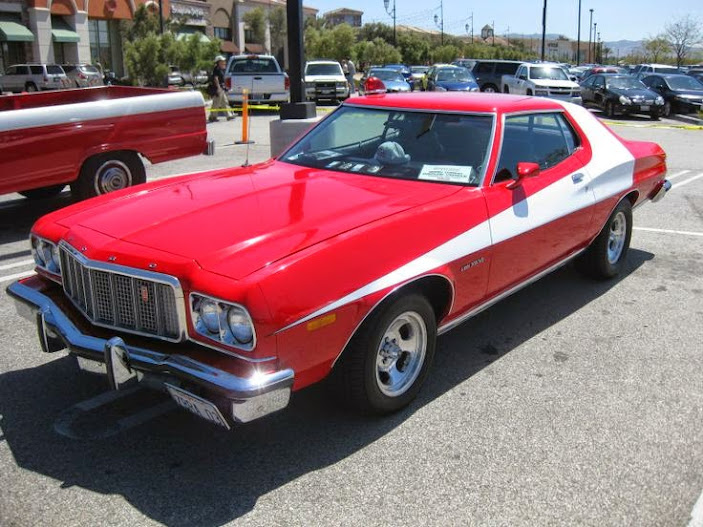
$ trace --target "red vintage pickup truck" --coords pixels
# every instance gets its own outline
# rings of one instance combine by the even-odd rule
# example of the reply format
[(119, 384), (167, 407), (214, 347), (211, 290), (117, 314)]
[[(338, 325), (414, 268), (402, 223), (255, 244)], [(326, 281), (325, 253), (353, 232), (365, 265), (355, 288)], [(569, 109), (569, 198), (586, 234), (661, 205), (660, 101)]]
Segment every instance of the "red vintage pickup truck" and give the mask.
[(103, 194), (145, 182), (145, 170), (140, 155), (154, 163), (211, 152), (212, 144), (208, 143), (203, 98), (199, 92), (130, 87), (107, 86), (86, 89), (0, 96), (0, 194), (18, 192), (29, 198), (41, 198), (58, 194), (68, 183), (73, 192), (81, 199)]

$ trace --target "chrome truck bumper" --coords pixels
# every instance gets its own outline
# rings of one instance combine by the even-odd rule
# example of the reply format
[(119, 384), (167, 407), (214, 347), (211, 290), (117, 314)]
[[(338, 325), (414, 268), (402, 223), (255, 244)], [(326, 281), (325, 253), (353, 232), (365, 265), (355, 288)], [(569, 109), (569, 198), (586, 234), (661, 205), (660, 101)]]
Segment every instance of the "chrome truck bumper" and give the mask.
[[(294, 370), (286, 369), (269, 373), (258, 372), (249, 378), (241, 377), (183, 355), (165, 353), (128, 345), (121, 337), (106, 339), (81, 332), (54, 301), (36, 289), (19, 281), (12, 283), (6, 291), (14, 300), (19, 314), (37, 325), (40, 344), (44, 352), (55, 352), (67, 348), (70, 353), (76, 356), (82, 369), (106, 374), (110, 387), (117, 390), (136, 383), (168, 392), (178, 404), (206, 419), (229, 428), (227, 421), (243, 423), (251, 421), (286, 407), (289, 401), (294, 379)], [(212, 411), (229, 418), (220, 422), (206, 410), (208, 406)], [(189, 399), (206, 409), (205, 413), (187, 403)]]

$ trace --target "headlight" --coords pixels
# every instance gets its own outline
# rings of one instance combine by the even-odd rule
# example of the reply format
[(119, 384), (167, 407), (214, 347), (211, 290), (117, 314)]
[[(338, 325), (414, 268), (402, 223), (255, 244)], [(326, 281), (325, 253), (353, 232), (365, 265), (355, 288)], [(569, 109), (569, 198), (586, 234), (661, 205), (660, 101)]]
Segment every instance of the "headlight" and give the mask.
[(619, 102), (624, 105), (628, 105), (631, 104), (631, 99), (623, 95), (619, 97)]
[(659, 96), (655, 99), (655, 104), (658, 105), (663, 105), (665, 101), (664, 101), (663, 97)]
[(191, 293), (191, 317), (196, 332), (201, 336), (218, 343), (249, 351), (254, 349), (256, 342), (253, 322), (248, 312), (243, 306), (195, 293)]
[(32, 235), (31, 240), (32, 251), (36, 265), (40, 268), (53, 274), (60, 276), (61, 272), (59, 250), (56, 244), (45, 239)]

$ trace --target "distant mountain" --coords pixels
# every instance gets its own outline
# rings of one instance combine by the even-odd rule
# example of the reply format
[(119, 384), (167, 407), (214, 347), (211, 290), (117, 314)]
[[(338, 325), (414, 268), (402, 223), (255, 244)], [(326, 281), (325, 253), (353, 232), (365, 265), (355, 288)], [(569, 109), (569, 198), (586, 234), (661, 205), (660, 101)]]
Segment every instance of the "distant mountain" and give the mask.
[(610, 54), (612, 56), (619, 56), (621, 57), (640, 51), (643, 45), (643, 40), (636, 41), (628, 40), (620, 40), (618, 41), (608, 41), (604, 42), (604, 45), (612, 50)]

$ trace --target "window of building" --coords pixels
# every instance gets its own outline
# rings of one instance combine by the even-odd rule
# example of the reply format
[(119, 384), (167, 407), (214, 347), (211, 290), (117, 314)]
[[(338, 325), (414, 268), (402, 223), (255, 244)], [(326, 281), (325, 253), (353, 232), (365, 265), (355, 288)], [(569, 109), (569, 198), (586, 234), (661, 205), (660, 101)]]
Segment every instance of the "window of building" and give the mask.
[(91, 62), (95, 63), (99, 62), (102, 66), (104, 70), (112, 70), (111, 59), (111, 42), (109, 29), (107, 20), (103, 20), (89, 19), (90, 50), (91, 54)]
[(231, 41), (232, 37), (232, 33), (231, 28), (227, 27), (214, 27), (214, 36), (221, 40), (227, 41)]

